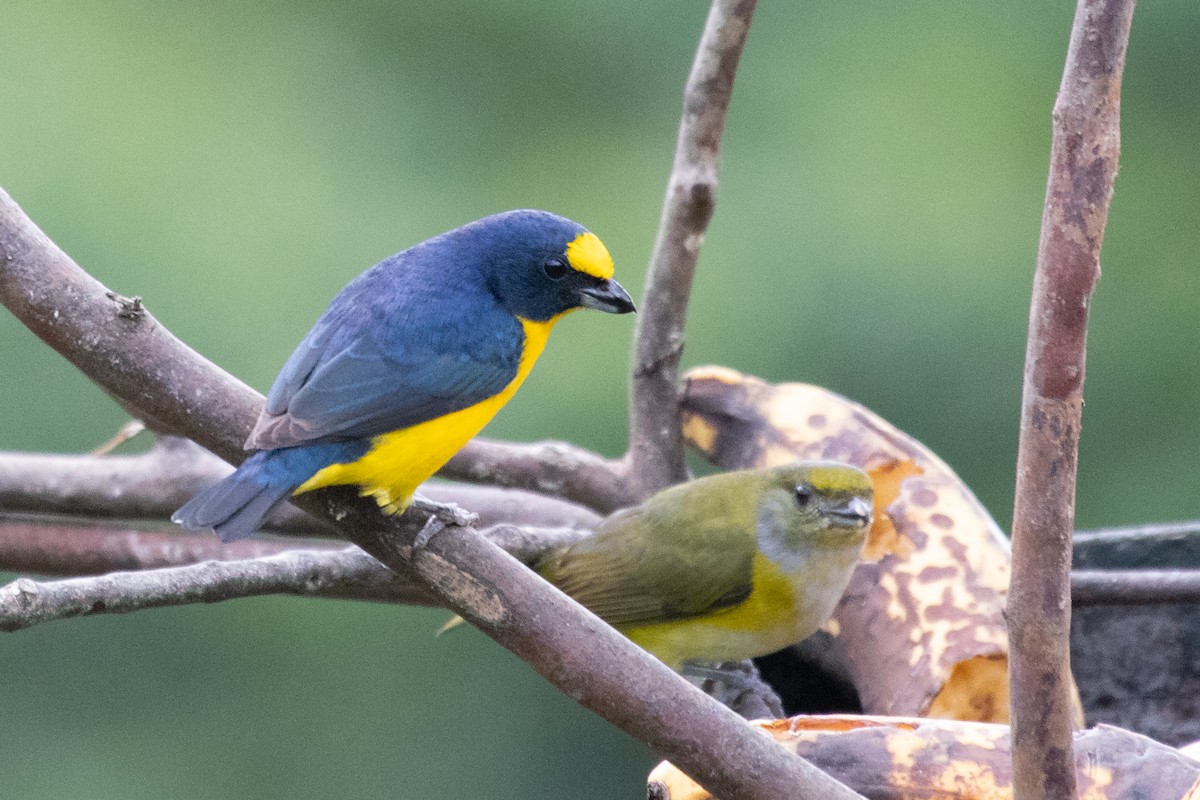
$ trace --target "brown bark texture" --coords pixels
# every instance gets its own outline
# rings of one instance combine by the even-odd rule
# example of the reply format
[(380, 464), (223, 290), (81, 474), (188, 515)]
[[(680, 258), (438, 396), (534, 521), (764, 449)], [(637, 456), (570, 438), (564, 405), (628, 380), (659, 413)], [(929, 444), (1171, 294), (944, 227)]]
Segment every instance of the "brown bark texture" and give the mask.
[[(1013, 796), (1009, 727), (1005, 725), (907, 718), (830, 716), (826, 717), (799, 717), (760, 724), (776, 741), (822, 768), (867, 797), (894, 800), (1010, 800)], [(1200, 763), (1172, 748), (1121, 728), (1102, 726), (1073, 733), (1073, 767), (1082, 800), (1197, 800), (1200, 796)], [(663, 800), (710, 800), (714, 798), (664, 761), (649, 776), (649, 796)]]
[[(774, 465), (800, 459), (832, 459), (857, 465), (870, 472), (875, 486), (876, 519), (858, 569), (826, 630), (832, 634), (833, 655), (850, 674), (866, 713), (914, 715), (989, 722), (1008, 721), (1008, 653), (1004, 606), (1010, 571), (1008, 544), (995, 522), (955, 473), (927, 448), (864, 407), (823, 388), (805, 384), (770, 385), (758, 379), (721, 367), (701, 367), (686, 373), (684, 437), (710, 461), (727, 469)], [(1083, 723), (1076, 703), (1076, 724)]]
[(1054, 110), (1049, 173), (1033, 287), (1025, 364), (1012, 536), (1014, 573), (1009, 604), (1014, 765), (1017, 800), (1068, 800), (1076, 796), (1069, 744), (1072, 724), (1072, 689), (1069, 663), (1071, 536), (1073, 530), (1079, 435), (1082, 414), (1088, 308), (1100, 270), (1100, 252), (1118, 163), (1121, 80), (1134, 7), (1134, 0), (1078, 0), (1063, 76)]

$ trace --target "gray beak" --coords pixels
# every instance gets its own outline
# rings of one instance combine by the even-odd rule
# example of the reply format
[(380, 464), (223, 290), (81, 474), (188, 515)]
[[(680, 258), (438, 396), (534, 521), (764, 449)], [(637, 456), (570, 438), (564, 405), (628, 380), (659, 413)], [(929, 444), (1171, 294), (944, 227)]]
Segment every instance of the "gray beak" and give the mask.
[(847, 504), (829, 510), (829, 516), (839, 523), (845, 525), (866, 526), (871, 522), (873, 509), (870, 503), (860, 497), (854, 497)]
[(610, 279), (598, 285), (587, 287), (580, 290), (580, 305), (608, 313), (623, 314), (636, 311), (633, 301), (627, 291), (614, 280)]

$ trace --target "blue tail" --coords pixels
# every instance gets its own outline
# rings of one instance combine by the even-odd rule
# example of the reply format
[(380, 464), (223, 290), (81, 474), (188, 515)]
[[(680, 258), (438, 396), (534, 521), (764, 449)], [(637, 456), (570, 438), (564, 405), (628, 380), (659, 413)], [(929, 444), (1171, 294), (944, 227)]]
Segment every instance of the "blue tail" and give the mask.
[(267, 514), (286, 499), (292, 491), (322, 469), (333, 464), (353, 462), (365, 454), (370, 447), (369, 441), (356, 440), (261, 451), (251, 456), (231, 475), (200, 493), (173, 514), (172, 521), (188, 529), (212, 528), (224, 542), (249, 537), (258, 530)]

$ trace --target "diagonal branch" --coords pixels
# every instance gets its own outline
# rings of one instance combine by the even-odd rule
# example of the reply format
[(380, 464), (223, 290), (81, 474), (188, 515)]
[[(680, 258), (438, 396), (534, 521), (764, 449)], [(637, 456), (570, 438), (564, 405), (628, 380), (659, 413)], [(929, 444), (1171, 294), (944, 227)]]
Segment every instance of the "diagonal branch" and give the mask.
[[(351, 489), (329, 489), (296, 498), (299, 506), (338, 521), (347, 537), (397, 573), (410, 575), (427, 591), (526, 662), (567, 695), (649, 746), (720, 795), (764, 799), (796, 794), (838, 798), (858, 795), (749, 728), (742, 720), (543, 581), (506, 553), (465, 525), (426, 519), (417, 513), (389, 519)], [(6, 194), (0, 192), (0, 300), (36, 333), (110, 393), (139, 409), (150, 409), (158, 428), (186, 435), (231, 461), (243, 458), (241, 446), (263, 398), (197, 354), (164, 329), (141, 305), (115, 302), (104, 287), (80, 269), (38, 229)]]
[(627, 457), (631, 478), (642, 497), (686, 479), (679, 400), (678, 369), (683, 348), (686, 310), (699, 250), (714, 209), (719, 146), (737, 68), (756, 5), (756, 0), (714, 0), (686, 85), (676, 152), (636, 327), (630, 410), (630, 447)]
[(1134, 5), (1133, 0), (1079, 0), (1060, 90), (1055, 106), (1050, 168), (1031, 308), (1024, 381), (1013, 529), (1013, 570), (1008, 610), (1011, 662), (1014, 797), (1018, 800), (1067, 799), (1075, 796), (1069, 661), (1071, 535), (1073, 527), (1079, 431), (1082, 411), (1087, 315), (1090, 298), (1099, 274), (1099, 256), (1118, 162), (1120, 86)]

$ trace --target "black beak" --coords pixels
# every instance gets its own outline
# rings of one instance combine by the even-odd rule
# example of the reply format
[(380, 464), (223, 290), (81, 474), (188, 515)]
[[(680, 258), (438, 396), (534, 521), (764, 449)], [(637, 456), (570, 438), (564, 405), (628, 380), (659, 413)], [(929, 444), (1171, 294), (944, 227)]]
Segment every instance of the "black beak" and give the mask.
[(854, 497), (844, 505), (829, 510), (828, 515), (840, 524), (856, 526), (866, 526), (871, 522), (873, 510), (870, 503), (860, 497)]
[(580, 305), (608, 313), (623, 314), (636, 311), (633, 301), (627, 291), (615, 280), (609, 279), (597, 285), (586, 287), (580, 290)]

